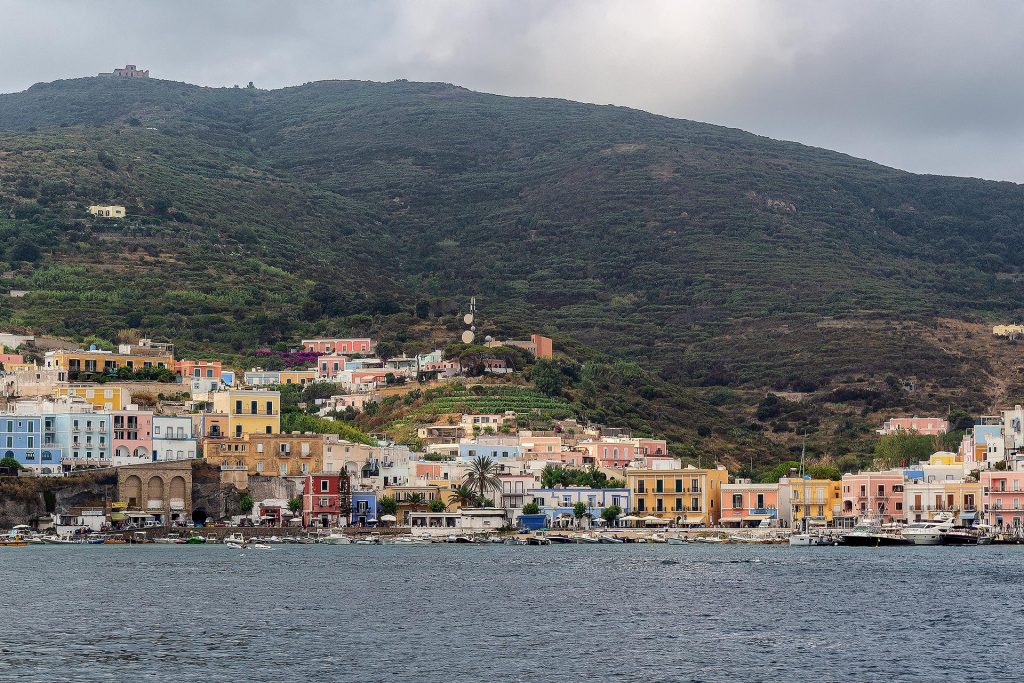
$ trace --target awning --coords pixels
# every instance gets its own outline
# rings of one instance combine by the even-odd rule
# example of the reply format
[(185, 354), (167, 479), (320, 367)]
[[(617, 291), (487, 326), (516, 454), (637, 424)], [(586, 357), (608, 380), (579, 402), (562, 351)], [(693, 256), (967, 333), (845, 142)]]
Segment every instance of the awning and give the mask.
[(977, 515), (977, 511), (973, 511), (969, 512), (962, 512), (959, 516), (961, 520), (971, 520), (976, 519)]
[(738, 522), (748, 518), (738, 516), (726, 516), (720, 518), (720, 521), (727, 522)]
[(648, 524), (663, 525), (671, 524), (669, 520), (651, 516), (644, 518), (643, 521)]
[(704, 522), (705, 518), (704, 514), (696, 513), (689, 513), (683, 516), (683, 524), (699, 524)]
[(760, 521), (765, 519), (769, 519), (772, 517), (766, 513), (761, 515), (749, 515), (742, 518), (743, 521)]
[(635, 516), (631, 515), (627, 515), (627, 516), (619, 518), (622, 521), (637, 521), (641, 519), (640, 517)]

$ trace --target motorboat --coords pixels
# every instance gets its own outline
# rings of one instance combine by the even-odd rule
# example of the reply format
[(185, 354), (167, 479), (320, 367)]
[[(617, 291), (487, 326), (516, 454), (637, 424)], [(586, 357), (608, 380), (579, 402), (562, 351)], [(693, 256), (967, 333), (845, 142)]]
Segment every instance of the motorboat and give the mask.
[(271, 545), (264, 543), (255, 543), (250, 546), (250, 547), (254, 549), (261, 549), (259, 550), (271, 549)]
[(226, 541), (225, 544), (227, 548), (232, 549), (242, 549), (246, 546), (233, 541)]
[(686, 545), (690, 543), (686, 538), (678, 536), (665, 536), (665, 542), (670, 545)]
[(941, 533), (941, 545), (989, 545), (992, 541), (992, 537), (980, 529), (968, 527), (952, 527)]
[(527, 544), (540, 546), (541, 545), (551, 545), (551, 540), (546, 537), (539, 537), (535, 536), (527, 539)]
[(913, 522), (902, 528), (901, 535), (910, 540), (916, 545), (939, 545), (942, 540), (942, 533), (952, 530), (954, 526), (953, 516), (947, 513), (943, 513), (930, 520)]
[(599, 537), (599, 543), (606, 544), (620, 544), (624, 543), (624, 540), (616, 536), (612, 535), (603, 535)]
[(322, 543), (333, 545), (345, 545), (353, 543), (351, 539), (341, 531), (333, 532), (323, 539)]
[(575, 542), (573, 538), (568, 536), (556, 535), (546, 537), (551, 544), (571, 544)]
[(246, 541), (243, 535), (239, 532), (235, 532), (230, 534), (224, 538), (224, 544), (233, 543), (242, 546), (246, 546)]
[(178, 544), (184, 541), (178, 535), (174, 534), (169, 534), (166, 536), (154, 538), (154, 543), (161, 544)]
[(886, 546), (910, 545), (915, 542), (905, 537), (899, 532), (894, 530), (883, 530), (878, 522), (864, 517), (850, 532), (841, 536), (840, 540), (843, 545), (854, 546), (867, 546), (871, 547)]
[(584, 544), (596, 544), (600, 542), (600, 539), (596, 536), (589, 534), (580, 534), (576, 539), (577, 543)]
[(713, 544), (717, 543), (721, 543), (724, 541), (720, 537), (714, 536), (699, 536), (694, 540), (698, 543), (708, 543)]

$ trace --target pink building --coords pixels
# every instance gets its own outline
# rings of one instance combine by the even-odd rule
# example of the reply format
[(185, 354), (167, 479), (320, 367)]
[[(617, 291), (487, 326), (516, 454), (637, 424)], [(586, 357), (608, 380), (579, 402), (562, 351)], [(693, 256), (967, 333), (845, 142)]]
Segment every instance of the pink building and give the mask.
[(345, 370), (345, 363), (350, 359), (344, 355), (334, 354), (319, 356), (317, 360), (318, 376), (322, 379), (334, 379), (337, 375)]
[(19, 354), (7, 353), (0, 353), (0, 364), (19, 364), (24, 363), (23, 355)]
[(341, 354), (352, 353), (367, 354), (372, 353), (374, 344), (370, 338), (319, 338), (317, 339), (302, 340), (302, 345), (306, 351), (324, 354)]
[(721, 514), (720, 521), (727, 526), (751, 527), (760, 525), (763, 520), (777, 524), (778, 514), (779, 483), (753, 483), (749, 480), (741, 479), (734, 483), (722, 485), (720, 491), (720, 506)]
[(641, 438), (637, 438), (637, 452), (639, 455), (660, 456), (668, 455), (667, 441), (659, 439)]
[(982, 518), (985, 523), (998, 527), (1020, 527), (1024, 522), (1024, 477), (1024, 471), (1001, 471), (985, 470), (980, 473), (980, 480), (982, 488)]
[(603, 440), (594, 442), (580, 442), (578, 446), (587, 451), (591, 458), (597, 462), (601, 467), (621, 468), (626, 466), (636, 458), (636, 447), (632, 442), (624, 441)]
[(877, 430), (878, 434), (886, 435), (895, 433), (899, 431), (914, 431), (922, 435), (938, 435), (945, 434), (949, 428), (948, 420), (936, 417), (915, 417), (892, 418), (886, 421), (881, 429)]
[(883, 523), (907, 519), (904, 507), (904, 476), (902, 471), (885, 471), (883, 472), (866, 472), (844, 474), (842, 481), (842, 516), (851, 521), (870, 512), (874, 513)]
[(114, 458), (114, 465), (129, 464), (150, 461), (154, 460), (152, 431), (153, 423), (153, 413), (149, 411), (112, 411), (112, 450)]
[(193, 360), (179, 360), (174, 363), (175, 374), (181, 379), (194, 378), (220, 379), (222, 375), (222, 365), (220, 361)]

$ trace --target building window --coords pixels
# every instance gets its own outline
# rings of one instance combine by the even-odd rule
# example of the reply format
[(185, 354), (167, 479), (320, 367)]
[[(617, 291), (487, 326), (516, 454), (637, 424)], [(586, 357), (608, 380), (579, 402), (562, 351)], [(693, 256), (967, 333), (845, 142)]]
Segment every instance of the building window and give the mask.
[(321, 492), (328, 492), (329, 490), (329, 484), (328, 480), (324, 479), (320, 481), (320, 488)]

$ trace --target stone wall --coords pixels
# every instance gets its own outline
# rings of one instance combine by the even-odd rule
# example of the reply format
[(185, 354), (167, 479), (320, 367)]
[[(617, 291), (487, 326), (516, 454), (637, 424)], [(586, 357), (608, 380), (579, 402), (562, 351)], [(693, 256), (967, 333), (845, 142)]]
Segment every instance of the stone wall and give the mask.
[(50, 477), (0, 477), (0, 530), (19, 524), (32, 524), (38, 519), (52, 513), (69, 514), (81, 507), (103, 507), (117, 496), (117, 479), (115, 469), (107, 468), (62, 478)]

